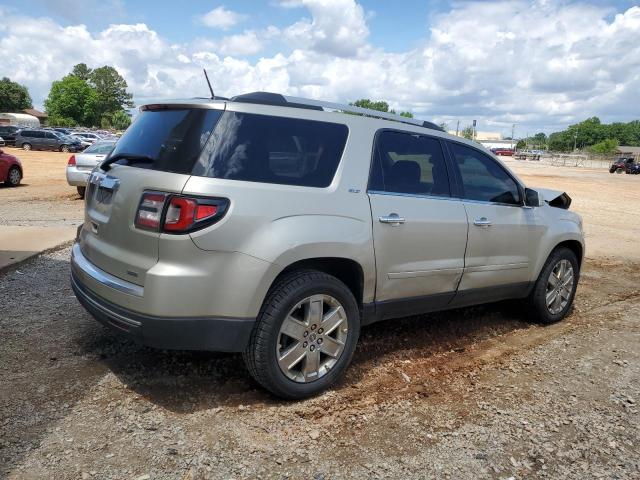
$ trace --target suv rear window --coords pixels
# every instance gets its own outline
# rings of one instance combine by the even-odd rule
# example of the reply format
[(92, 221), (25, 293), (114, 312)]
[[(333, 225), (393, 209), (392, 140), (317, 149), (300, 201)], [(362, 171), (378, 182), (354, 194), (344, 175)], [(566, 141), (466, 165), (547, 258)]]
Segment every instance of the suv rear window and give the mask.
[[(129, 154), (138, 156), (142, 155), (154, 160), (149, 163), (132, 163), (132, 166), (177, 173), (190, 174), (222, 111), (210, 109), (164, 109), (142, 111), (116, 144), (111, 156)], [(123, 159), (115, 163), (128, 164), (127, 160)]]
[(142, 111), (115, 146), (110, 156), (127, 155), (148, 157), (154, 161), (137, 162), (121, 159), (117, 163), (163, 171), (225, 179), (315, 187), (327, 187), (332, 181), (344, 149), (348, 133), (347, 125), (290, 118), (207, 109), (163, 109)]
[(256, 182), (325, 188), (332, 182), (345, 146), (348, 133), (347, 125), (300, 119), (234, 112), (224, 112), (193, 171), (193, 175)]

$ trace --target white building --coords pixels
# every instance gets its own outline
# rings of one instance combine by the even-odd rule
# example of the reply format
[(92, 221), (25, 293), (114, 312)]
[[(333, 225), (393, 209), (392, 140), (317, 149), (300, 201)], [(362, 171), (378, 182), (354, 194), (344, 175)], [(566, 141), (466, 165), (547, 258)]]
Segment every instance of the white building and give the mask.
[(38, 118), (32, 115), (24, 113), (0, 113), (0, 125), (11, 125), (36, 128), (40, 127), (40, 122)]
[[(488, 149), (497, 148), (506, 148), (515, 149), (516, 141), (514, 140), (507, 140), (503, 139), (501, 133), (497, 132), (480, 131), (476, 131), (476, 141), (484, 146)], [(457, 133), (454, 131), (449, 131), (450, 134), (454, 135)], [(458, 134), (460, 137), (460, 132)]]

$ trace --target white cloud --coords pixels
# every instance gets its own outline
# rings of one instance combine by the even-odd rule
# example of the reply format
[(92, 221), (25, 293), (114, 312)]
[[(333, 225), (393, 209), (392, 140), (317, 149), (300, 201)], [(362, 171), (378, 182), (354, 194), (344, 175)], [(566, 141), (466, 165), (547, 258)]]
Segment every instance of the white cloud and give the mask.
[(305, 6), (312, 15), (312, 19), (303, 19), (288, 27), (284, 33), (285, 38), (293, 45), (315, 51), (343, 57), (355, 56), (360, 48), (364, 46), (369, 33), (363, 8), (353, 0), (288, 0), (280, 5), (288, 8), (299, 6)]
[[(463, 126), (475, 117), (480, 123), (510, 132), (512, 122), (522, 131), (558, 128), (596, 114), (608, 122), (636, 119), (640, 79), (640, 6), (612, 16), (611, 11), (588, 4), (567, 4), (547, 1), (460, 3), (455, 9), (433, 18), (430, 37), (402, 53), (391, 53), (367, 43), (368, 29), (362, 8), (353, 2), (305, 0), (288, 0), (288, 5), (308, 9), (312, 16), (282, 29), (251, 30), (213, 40), (195, 40), (187, 44), (172, 45), (145, 24), (112, 25), (100, 32), (91, 32), (82, 24), (64, 27), (49, 19), (14, 15), (0, 9), (0, 51), (13, 52), (0, 62), (0, 74), (27, 85), (37, 106), (41, 106), (52, 82), (68, 73), (75, 63), (85, 62), (91, 67), (112, 64), (126, 79), (137, 103), (158, 98), (203, 96), (208, 92), (200, 69), (207, 68), (217, 94), (228, 96), (257, 89), (345, 102), (364, 97), (387, 100), (395, 109), (409, 109), (422, 118), (453, 123), (459, 118)], [(253, 62), (243, 58), (265, 50), (266, 45), (278, 45), (284, 49)]]
[(247, 16), (227, 9), (223, 6), (219, 6), (198, 18), (197, 20), (204, 25), (208, 27), (226, 30), (247, 19)]

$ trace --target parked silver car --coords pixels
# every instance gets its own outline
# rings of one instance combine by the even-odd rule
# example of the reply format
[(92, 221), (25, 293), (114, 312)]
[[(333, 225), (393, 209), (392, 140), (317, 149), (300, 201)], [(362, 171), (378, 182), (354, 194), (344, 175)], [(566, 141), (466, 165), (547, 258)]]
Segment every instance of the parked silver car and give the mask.
[(115, 141), (109, 140), (97, 142), (87, 148), (81, 153), (71, 155), (68, 161), (66, 171), (66, 178), (69, 185), (77, 187), (77, 191), (81, 198), (84, 198), (87, 184), (91, 171), (95, 168), (97, 164), (104, 160), (114, 147)]
[(529, 189), (495, 157), (475, 143), (447, 134), (431, 123), (354, 107), (257, 92), (225, 100), (192, 100), (142, 106), (140, 114), (88, 182), (85, 219), (72, 250), (72, 286), (80, 302), (102, 323), (149, 346), (242, 352), (249, 371), (260, 384), (282, 398), (300, 398), (320, 392), (336, 382), (350, 363), (362, 326), (386, 319), (520, 297), (523, 311), (544, 324), (561, 320), (572, 306), (584, 250), (581, 218), (568, 210), (571, 201), (566, 193)]

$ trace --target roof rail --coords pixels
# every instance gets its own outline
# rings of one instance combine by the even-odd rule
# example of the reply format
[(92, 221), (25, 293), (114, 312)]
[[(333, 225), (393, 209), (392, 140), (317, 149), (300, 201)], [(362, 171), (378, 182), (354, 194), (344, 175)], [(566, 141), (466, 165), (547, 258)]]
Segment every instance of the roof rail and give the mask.
[(298, 97), (286, 96), (279, 94), (267, 92), (253, 92), (232, 97), (231, 101), (236, 102), (260, 104), (319, 110), (331, 110), (352, 113), (375, 118), (379, 118), (441, 131), (445, 131), (440, 127), (432, 122), (405, 117), (397, 114), (379, 111), (346, 104), (342, 104)]

